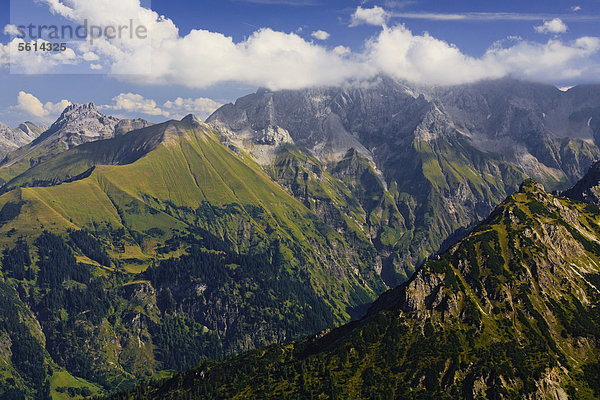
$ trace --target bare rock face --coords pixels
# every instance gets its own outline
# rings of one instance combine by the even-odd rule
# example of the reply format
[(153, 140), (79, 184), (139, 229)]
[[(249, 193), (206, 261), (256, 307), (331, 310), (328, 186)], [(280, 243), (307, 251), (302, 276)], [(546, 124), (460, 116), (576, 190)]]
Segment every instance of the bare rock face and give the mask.
[[(273, 92), (266, 90), (260, 90), (255, 94), (241, 98), (234, 104), (226, 105), (209, 117), (207, 123), (244, 150), (254, 155), (269, 153), (274, 153), (284, 143), (294, 143), (306, 149), (323, 161), (340, 160), (352, 147), (371, 159), (372, 154), (363, 146), (358, 138), (347, 130), (341, 116), (331, 108), (337, 105), (331, 103), (337, 95), (338, 89), (311, 89), (304, 91), (291, 91)], [(274, 161), (274, 157), (257, 157), (257, 162), (267, 165)], [(275, 132), (279, 135), (279, 140), (264, 140)], [(262, 148), (254, 149), (258, 146), (270, 146), (269, 150)]]
[[(251, 152), (251, 144), (260, 141), (266, 129), (281, 129), (288, 132), (293, 142), (324, 162), (339, 161), (351, 147), (375, 162), (384, 174), (395, 153), (404, 151), (415, 139), (435, 144), (439, 140), (453, 142), (457, 140), (496, 159), (507, 160), (524, 174), (540, 181), (550, 188), (577, 182), (596, 158), (600, 156), (595, 137), (600, 137), (600, 86), (579, 87), (563, 92), (552, 86), (505, 79), (445, 88), (414, 88), (388, 78), (382, 78), (369, 87), (325, 88), (273, 92), (264, 89), (222, 107), (209, 117), (207, 122), (232, 139), (240, 139), (241, 147)], [(268, 143), (276, 148), (279, 143)], [(464, 154), (472, 159), (474, 154)]]
[(600, 206), (600, 162), (595, 162), (590, 168), (588, 172), (584, 177), (584, 178), (571, 188), (561, 193), (561, 195), (579, 201), (581, 201)]
[(256, 141), (257, 144), (274, 146), (278, 146), (284, 143), (293, 143), (291, 137), (287, 131), (279, 127), (270, 126), (262, 130), (260, 136), (257, 136)]
[(112, 116), (105, 115), (98, 110), (94, 103), (81, 104), (83, 105), (74, 104), (66, 108), (57, 120), (48, 130), (43, 133), (37, 141), (39, 143), (50, 141), (57, 141), (62, 143), (69, 148), (77, 146), (84, 143), (106, 139), (135, 130), (144, 128), (153, 124), (141, 119), (130, 120), (126, 119), (121, 120)]
[[(336, 174), (351, 150), (368, 160), (386, 189), (384, 194), (369, 192), (369, 186), (379, 190), (379, 185), (348, 185), (348, 191), (361, 194), (359, 214), (366, 214), (363, 232), (372, 239), (387, 265), (410, 276), (412, 267), (440, 248), (446, 240), (460, 234), (461, 230), (484, 218), (508, 195), (514, 192), (526, 176), (544, 184), (547, 189), (564, 189), (582, 177), (589, 166), (600, 157), (597, 141), (600, 137), (600, 86), (576, 88), (563, 92), (552, 86), (506, 79), (442, 88), (412, 87), (405, 83), (382, 77), (371, 85), (276, 91), (262, 90), (220, 108), (206, 121), (223, 135), (230, 144), (250, 154), (268, 170), (277, 170), (281, 164), (276, 156), (289, 149), (290, 145), (321, 163), (325, 171), (347, 184), (361, 182), (360, 176)], [(391, 214), (400, 222), (400, 235), (392, 241), (397, 245), (386, 248), (383, 225), (378, 216)], [(280, 180), (281, 172), (275, 178), (308, 205), (306, 190), (299, 190), (298, 179)], [(325, 199), (336, 207), (337, 198)], [(316, 182), (322, 179), (305, 171)], [(318, 194), (314, 201), (324, 203)], [(385, 199), (393, 199), (395, 204), (386, 203)]]
[(8, 152), (13, 151), (35, 140), (45, 129), (31, 122), (26, 122), (19, 125), (19, 127), (12, 129), (0, 122), (0, 157), (4, 157)]
[(57, 140), (64, 144), (69, 148), (88, 142), (114, 137), (115, 129), (119, 121), (117, 118), (102, 114), (93, 103), (89, 103), (81, 105), (73, 104), (65, 109), (57, 121), (40, 138), (42, 142), (48, 139)]
[(115, 128), (114, 136), (120, 135), (136, 130), (142, 129), (152, 125), (154, 124), (142, 119), (135, 119), (131, 120), (127, 119), (123, 119), (118, 122)]
[(439, 293), (440, 289), (443, 284), (443, 277), (434, 275), (420, 275), (409, 283), (406, 289), (405, 306), (405, 311), (414, 312), (423, 312), (427, 309), (433, 306), (432, 298), (429, 296)]

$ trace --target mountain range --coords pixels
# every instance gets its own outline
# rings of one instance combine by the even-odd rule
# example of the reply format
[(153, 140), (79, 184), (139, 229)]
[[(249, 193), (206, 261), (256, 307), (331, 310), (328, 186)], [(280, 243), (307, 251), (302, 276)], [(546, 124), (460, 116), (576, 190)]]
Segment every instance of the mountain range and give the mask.
[[(580, 86), (564, 92), (552, 86), (507, 79), (446, 88), (415, 88), (387, 78), (382, 78), (366, 87), (326, 88), (275, 92), (264, 90), (242, 98), (217, 110), (207, 121), (232, 144), (251, 154), (270, 171), (273, 178), (317, 212), (330, 224), (337, 223), (339, 229), (348, 229), (347, 225), (356, 225), (374, 243), (382, 257), (385, 278), (390, 287), (407, 279), (417, 265), (440, 248), (448, 237), (458, 238), (464, 233), (463, 229), (487, 217), (493, 208), (516, 189), (525, 177), (531, 177), (544, 184), (547, 189), (563, 189), (577, 181), (600, 154), (597, 141), (600, 137), (600, 86)], [(344, 195), (347, 191), (360, 203), (349, 206)], [(346, 222), (338, 215), (351, 215), (354, 221)], [(311, 158), (310, 163), (297, 156), (298, 152)], [(333, 183), (325, 171), (335, 179)]]
[[(209, 398), (256, 396), (355, 398), (442, 396), (510, 398), (524, 390), (531, 396), (572, 396), (573, 390), (593, 397), (595, 298), (593, 292), (597, 272), (598, 164), (583, 176), (600, 154), (600, 86), (581, 86), (563, 92), (554, 87), (508, 79), (447, 88), (422, 88), (382, 77), (369, 85), (273, 92), (264, 89), (220, 108), (205, 123), (192, 116), (153, 125), (143, 120), (121, 120), (105, 115), (92, 103), (69, 106), (48, 130), (27, 128), (39, 135), (6, 155), (0, 165), (0, 237), (2, 273), (0, 280), (0, 398), (79, 398), (124, 389), (140, 379), (160, 379), (202, 363), (194, 369), (162, 384), (137, 387), (135, 393), (152, 398), (205, 395)], [(497, 366), (489, 354), (499, 354)]]
[[(277, 185), (250, 157), (237, 154), (222, 144), (219, 137), (209, 126), (190, 115), (181, 121), (168, 121), (103, 140), (81, 144), (35, 165), (26, 172), (27, 185), (15, 178), (0, 199), (0, 242), (7, 248), (2, 259), (6, 296), (12, 299), (6, 309), (24, 317), (2, 327), (5, 346), (14, 350), (19, 342), (36, 349), (34, 354), (26, 350), (4, 353), (5, 371), (0, 377), (5, 393), (20, 393), (26, 397), (59, 396), (76, 382), (82, 393), (91, 394), (113, 389), (142, 377), (155, 376), (189, 367), (205, 358), (215, 358), (271, 342), (288, 340), (343, 323), (359, 314), (386, 288), (377, 271), (377, 254), (371, 243), (363, 237), (344, 235), (321, 222), (317, 216)], [(82, 106), (84, 115), (90, 107)]]
[(251, 398), (278, 399), (314, 398), (391, 399), (475, 399), (592, 399), (600, 396), (598, 335), (600, 331), (599, 305), (600, 209), (593, 203), (583, 203), (548, 194), (540, 184), (528, 179), (482, 223), (447, 251), (426, 262), (409, 281), (382, 296), (362, 319), (299, 341), (265, 347), (222, 362), (206, 362), (169, 380), (139, 387), (111, 398), (116, 399), (202, 398), (211, 399)]
[(24, 142), (16, 149), (10, 151), (0, 163), (0, 177), (4, 182), (34, 166), (64, 151), (85, 143), (107, 139), (132, 130), (141, 128), (151, 125), (146, 121), (140, 119), (134, 120), (122, 120), (102, 114), (93, 103), (79, 105), (71, 105), (66, 108), (56, 122), (48, 129), (39, 133), (28, 142)]

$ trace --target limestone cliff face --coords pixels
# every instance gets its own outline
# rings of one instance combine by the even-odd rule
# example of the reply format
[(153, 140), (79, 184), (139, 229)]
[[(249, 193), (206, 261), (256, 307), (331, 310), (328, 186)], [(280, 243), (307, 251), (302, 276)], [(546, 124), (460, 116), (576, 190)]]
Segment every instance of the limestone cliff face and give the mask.
[(79, 145), (86, 142), (109, 138), (114, 135), (115, 128), (119, 121), (117, 118), (100, 113), (93, 103), (88, 103), (81, 105), (72, 105), (66, 108), (58, 119), (40, 138), (39, 143), (51, 137), (55, 140), (58, 140), (69, 148)]
[[(207, 121), (232, 138), (244, 138), (247, 144), (259, 140), (266, 128), (282, 129), (288, 132), (292, 141), (323, 162), (339, 161), (351, 147), (375, 162), (385, 173), (390, 152), (395, 152), (414, 139), (430, 142), (442, 138), (463, 138), (475, 149), (512, 163), (526, 175), (537, 178), (549, 188), (564, 182), (574, 183), (583, 175), (593, 160), (599, 153), (595, 142), (600, 130), (600, 86), (576, 87), (565, 93), (551, 86), (508, 79), (444, 88), (414, 88), (387, 78), (382, 78), (369, 87), (325, 88), (275, 92), (264, 90), (242, 98), (217, 110)], [(279, 146), (280, 142), (271, 145)]]
[(3, 158), (7, 153), (27, 144), (36, 139), (45, 129), (31, 122), (26, 122), (13, 129), (1, 123), (0, 124), (0, 158)]
[[(388, 283), (392, 286), (410, 276), (414, 267), (446, 243), (461, 237), (461, 230), (483, 219), (508, 195), (514, 192), (524, 177), (529, 176), (543, 183), (549, 189), (563, 188), (577, 181), (600, 155), (595, 139), (598, 135), (600, 99), (598, 87), (576, 88), (564, 93), (550, 86), (505, 79), (447, 88), (416, 88), (384, 77), (368, 87), (324, 88), (276, 92), (260, 90), (218, 110), (207, 120), (233, 145), (251, 154), (258, 162), (274, 172), (274, 177), (306, 204), (314, 203), (323, 209), (322, 215), (329, 220), (337, 213), (347, 214), (348, 206), (339, 191), (362, 195), (352, 215), (362, 234), (370, 237), (378, 248)], [(300, 191), (289, 179), (282, 179), (280, 156), (289, 159), (290, 146), (319, 164), (317, 169), (338, 179), (330, 185), (344, 188), (336, 191), (326, 190), (317, 195), (306, 185), (307, 190)], [(364, 185), (363, 167), (349, 171), (347, 158), (350, 153), (363, 158), (382, 184)], [(307, 169), (305, 181), (324, 182), (315, 174)], [(394, 235), (384, 228), (392, 216)]]

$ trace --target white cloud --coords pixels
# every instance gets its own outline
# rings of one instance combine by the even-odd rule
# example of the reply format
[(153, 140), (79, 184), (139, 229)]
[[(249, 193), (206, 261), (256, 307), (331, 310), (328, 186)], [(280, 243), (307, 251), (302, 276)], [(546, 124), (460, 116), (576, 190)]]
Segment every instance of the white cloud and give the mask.
[(85, 61), (97, 61), (101, 58), (98, 55), (92, 52), (87, 52), (83, 54), (82, 57)]
[(458, 48), (427, 34), (421, 35), (414, 35), (404, 25), (391, 28), (385, 28), (379, 36), (371, 40), (367, 45), (367, 57), (373, 66), (377, 66), (378, 70), (393, 77), (415, 82), (433, 84), (454, 84), (470, 80), (474, 81), (488, 77), (501, 77), (504, 73), (497, 65), (489, 64), (481, 60), (464, 55)]
[(577, 12), (582, 10), (582, 7), (577, 5), (578, 6), (574, 6), (570, 9), (574, 12)]
[(0, 43), (0, 67), (6, 67), (10, 65), (10, 51), (8, 45), (4, 45)]
[(173, 101), (168, 101), (164, 103), (163, 108), (167, 110), (171, 118), (180, 118), (190, 113), (202, 118), (206, 118), (220, 107), (223, 105), (209, 98), (190, 98), (184, 99), (180, 97)]
[[(321, 46), (306, 41), (296, 34), (277, 32), (270, 29), (260, 29), (243, 42), (235, 43), (231, 38), (224, 35), (203, 30), (194, 30), (185, 37), (169, 43), (168, 47), (154, 50), (153, 76), (151, 80), (158, 83), (183, 83), (195, 87), (205, 87), (226, 81), (238, 81), (257, 86), (265, 86), (274, 89), (286, 88), (291, 89), (315, 85), (338, 84), (355, 76), (360, 69), (359, 65), (347, 62), (338, 55)], [(203, 49), (202, 53), (196, 50)]]
[(5, 26), (3, 32), (5, 35), (9, 35), (16, 36), (20, 34), (18, 27), (14, 25), (10, 24), (9, 24)]
[(386, 25), (387, 21), (390, 16), (384, 9), (378, 6), (369, 9), (367, 8), (363, 8), (359, 6), (355, 11), (352, 17), (350, 26), (353, 27), (365, 24), (369, 25), (382, 26)]
[(553, 39), (544, 44), (522, 41), (511, 47), (505, 48), (492, 48), (484, 55), (484, 60), (502, 67), (506, 75), (510, 74), (528, 79), (548, 81), (557, 80), (565, 80), (587, 76), (593, 76), (599, 72), (598, 64), (588, 62), (589, 58), (600, 51), (600, 38), (592, 37), (583, 37), (570, 42), (565, 42)]
[(190, 87), (205, 87), (225, 81), (237, 81), (256, 86), (267, 86), (273, 88), (297, 88), (314, 85), (337, 84), (353, 77), (359, 68), (328, 49), (305, 40), (295, 33), (276, 32), (270, 29), (261, 29), (242, 42), (234, 42), (231, 37), (205, 30), (193, 30), (184, 37), (179, 36), (179, 31), (173, 22), (151, 10), (140, 7), (139, 0), (72, 0), (63, 3), (58, 0), (39, 0), (48, 4), (52, 10), (78, 22), (88, 18), (89, 24), (129, 24), (129, 20), (133, 18), (149, 30), (149, 40), (132, 40), (127, 37), (122, 40), (97, 39), (92, 47), (89, 43), (81, 45), (79, 52), (92, 51), (99, 56), (111, 74), (122, 75), (121, 79), (135, 80), (144, 84), (183, 84)]
[(122, 93), (113, 98), (113, 104), (101, 106), (101, 108), (116, 111), (120, 111), (135, 115), (140, 113), (153, 116), (160, 116), (175, 119), (179, 119), (188, 114), (193, 114), (201, 118), (206, 118), (222, 105), (214, 100), (207, 98), (190, 98), (184, 99), (180, 97), (171, 101), (166, 101), (161, 107), (154, 99), (148, 99), (139, 94), (129, 93)]
[(104, 67), (100, 64), (90, 64), (90, 68), (93, 70), (97, 70), (96, 71), (104, 69), (102, 68)]
[(397, 78), (427, 84), (449, 85), (475, 81), (488, 78), (498, 78), (509, 75), (527, 79), (548, 81), (569, 79), (595, 75), (599, 71), (598, 64), (588, 61), (592, 55), (596, 55), (600, 50), (600, 38), (590, 37), (583, 37), (568, 43), (555, 39), (550, 40), (546, 43), (535, 43), (521, 40), (514, 42), (508, 47), (503, 47), (499, 44), (492, 47), (480, 59), (465, 55), (457, 47), (428, 35), (415, 35), (403, 25), (392, 28), (386, 28), (378, 37), (367, 43), (367, 59), (382, 72)]
[(122, 93), (113, 98), (113, 105), (109, 106), (103, 106), (103, 108), (107, 108), (112, 110), (121, 111), (132, 113), (141, 113), (154, 116), (159, 116), (161, 115), (167, 117), (169, 113), (166, 113), (158, 107), (156, 102), (153, 100), (144, 98), (142, 95), (130, 93)]
[[(600, 70), (598, 60), (600, 53), (599, 38), (585, 37), (572, 41), (565, 41), (554, 38), (545, 42), (533, 42), (517, 38), (492, 45), (482, 57), (472, 57), (464, 54), (458, 47), (427, 34), (414, 34), (403, 25), (386, 27), (390, 15), (381, 7), (366, 8), (358, 7), (352, 17), (352, 25), (367, 24), (383, 26), (381, 31), (366, 42), (364, 51), (352, 52), (348, 47), (338, 46), (332, 49), (304, 39), (297, 34), (280, 32), (264, 27), (245, 39), (237, 42), (223, 34), (206, 30), (193, 30), (183, 37), (173, 22), (151, 10), (140, 7), (138, 0), (72, 0), (64, 3), (58, 0), (39, 0), (46, 2), (57, 12), (76, 21), (86, 18), (96, 24), (120, 23), (132, 18), (146, 25), (151, 40), (99, 40), (93, 44), (81, 44), (71, 59), (65, 57), (65, 62), (77, 62), (85, 59), (85, 54), (90, 52), (100, 57), (89, 68), (103, 68), (107, 73), (124, 74), (118, 79), (131, 80), (141, 84), (172, 84), (195, 88), (204, 88), (224, 82), (240, 82), (247, 85), (268, 87), (272, 89), (294, 89), (312, 86), (335, 85), (370, 79), (379, 74), (387, 74), (396, 78), (426, 84), (459, 84), (487, 78), (498, 78), (509, 74), (515, 77), (553, 82), (575, 78), (597, 81)], [(143, 97), (139, 109), (172, 114), (176, 112), (162, 105), (149, 105)], [(5, 48), (0, 45), (0, 65), (4, 62)], [(560, 30), (552, 20), (547, 29)], [(495, 14), (492, 18), (506, 18)]]
[(20, 91), (17, 98), (17, 105), (15, 108), (26, 113), (30, 116), (36, 117), (45, 120), (51, 120), (61, 112), (72, 103), (67, 100), (62, 100), (57, 103), (48, 102), (44, 104), (36, 97), (32, 94)]
[(535, 31), (539, 33), (546, 34), (558, 34), (567, 32), (567, 25), (559, 18), (555, 18), (549, 21), (545, 21), (542, 25), (534, 27)]
[(18, 108), (30, 115), (37, 117), (43, 117), (47, 115), (48, 111), (44, 109), (44, 105), (36, 97), (31, 94), (21, 91), (18, 95), (17, 109)]
[(331, 35), (327, 32), (322, 30), (319, 30), (312, 32), (311, 36), (316, 39), (319, 40), (323, 40), (321, 41), (327, 40), (330, 36)]
[(351, 53), (351, 49), (349, 47), (340, 45), (340, 46), (335, 47), (333, 50), (334, 53), (341, 56), (347, 55)]
[[(173, 119), (180, 119), (189, 114), (193, 114), (203, 119), (207, 117), (217, 109), (223, 105), (209, 98), (183, 98), (179, 97), (173, 100), (166, 101), (160, 106), (155, 100), (146, 98), (140, 94), (130, 93), (122, 93), (112, 98), (112, 104), (98, 106), (102, 110), (122, 112), (133, 117), (138, 117), (142, 114)], [(43, 103), (37, 97), (30, 93), (24, 91), (20, 91), (17, 97), (17, 104), (9, 109), (26, 114), (27, 117), (35, 118), (46, 123), (50, 123), (54, 121), (71, 102), (67, 100), (62, 100), (56, 103), (50, 102)]]

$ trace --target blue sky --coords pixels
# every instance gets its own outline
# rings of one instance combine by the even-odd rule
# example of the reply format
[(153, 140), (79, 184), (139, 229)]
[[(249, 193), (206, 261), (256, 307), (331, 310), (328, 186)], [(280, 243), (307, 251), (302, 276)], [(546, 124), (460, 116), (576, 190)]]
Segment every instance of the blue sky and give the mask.
[[(10, 72), (22, 72), (33, 63), (8, 57), (10, 47), (17, 44), (15, 36), (0, 33), (0, 121), (13, 126), (27, 119), (49, 124), (55, 118), (66, 101), (80, 103), (94, 100), (106, 113), (126, 117), (137, 116), (156, 121), (178, 117), (192, 111), (205, 117), (213, 108), (264, 86), (281, 89), (369, 80), (381, 73), (422, 84), (455, 84), (510, 74), (523, 79), (534, 79), (561, 86), (598, 82), (600, 77), (600, 2), (596, 0), (531, 2), (521, 1), (455, 1), (221, 0), (184, 1), (180, 0), (153, 0), (151, 5), (134, 0), (95, 0), (94, 3), (106, 3), (104, 7), (88, 8), (82, 0), (13, 0), (1, 0), (0, 28), (26, 21), (38, 24), (79, 23), (85, 17), (104, 25), (112, 22), (116, 14), (144, 15), (139, 19), (147, 22), (153, 37), (147, 48), (132, 48), (138, 44), (108, 41), (104, 48), (74, 44), (68, 57), (42, 59), (37, 70), (25, 75)], [(129, 72), (149, 69), (151, 73), (132, 76)], [(50, 13), (52, 5), (67, 7)], [(124, 7), (122, 12), (109, 12), (113, 7)], [(70, 75), (64, 71), (85, 72)]]

